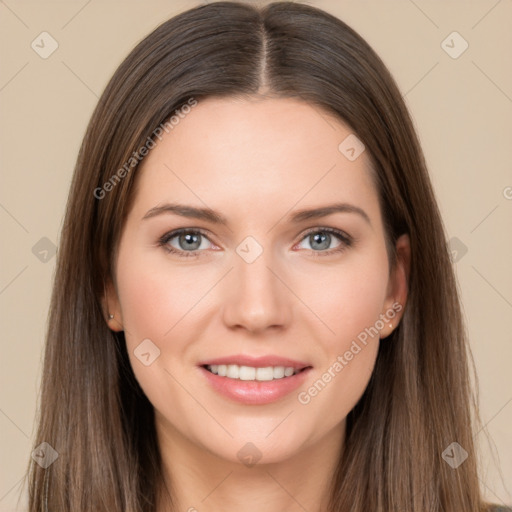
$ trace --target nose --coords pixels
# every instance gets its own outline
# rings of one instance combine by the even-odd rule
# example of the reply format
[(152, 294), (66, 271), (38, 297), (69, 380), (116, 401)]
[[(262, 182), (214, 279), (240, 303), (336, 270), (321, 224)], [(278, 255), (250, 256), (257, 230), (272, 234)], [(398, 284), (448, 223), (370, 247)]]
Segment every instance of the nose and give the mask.
[(233, 269), (225, 283), (223, 291), (223, 321), (231, 329), (244, 329), (253, 333), (259, 333), (271, 328), (283, 328), (289, 323), (291, 316), (291, 302), (293, 296), (284, 283), (286, 278), (270, 257), (270, 251), (264, 251), (253, 263), (248, 263), (236, 255)]

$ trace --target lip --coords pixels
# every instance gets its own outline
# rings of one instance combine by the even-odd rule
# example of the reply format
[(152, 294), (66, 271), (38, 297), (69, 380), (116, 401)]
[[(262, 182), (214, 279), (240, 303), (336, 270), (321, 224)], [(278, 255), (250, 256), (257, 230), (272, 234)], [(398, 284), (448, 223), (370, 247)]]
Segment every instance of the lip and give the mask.
[(310, 366), (311, 364), (274, 355), (269, 355), (260, 357), (256, 357), (240, 354), (230, 356), (207, 360), (199, 363), (199, 366), (229, 364), (241, 366), (247, 366), (259, 368), (273, 366), (277, 366), (292, 367), (296, 370), (301, 370)]
[[(285, 397), (302, 385), (312, 369), (312, 366), (302, 362), (276, 356), (267, 356), (257, 358), (239, 355), (209, 360), (200, 364), (199, 368), (210, 386), (218, 393), (236, 402), (247, 405), (262, 405), (275, 402)], [(236, 364), (240, 366), (251, 366), (256, 368), (274, 366), (292, 367), (300, 372), (288, 377), (266, 381), (246, 381), (224, 377), (214, 374), (205, 368), (206, 365), (217, 365), (219, 364)]]
[(245, 405), (262, 405), (274, 402), (288, 395), (298, 388), (305, 380), (312, 368), (310, 367), (292, 376), (270, 381), (246, 381), (219, 376), (210, 372), (207, 368), (200, 367), (200, 370), (214, 390), (230, 399)]

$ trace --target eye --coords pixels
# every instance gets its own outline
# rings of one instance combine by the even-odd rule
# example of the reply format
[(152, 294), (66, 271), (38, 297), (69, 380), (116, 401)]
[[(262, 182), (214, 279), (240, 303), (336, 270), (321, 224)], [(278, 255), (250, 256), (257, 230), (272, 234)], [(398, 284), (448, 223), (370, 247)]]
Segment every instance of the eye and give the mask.
[(208, 244), (204, 242), (209, 240), (204, 232), (200, 230), (186, 229), (184, 228), (167, 233), (159, 239), (159, 245), (169, 252), (184, 257), (197, 256), (197, 253), (208, 248)]
[[(309, 243), (310, 248), (313, 252), (314, 256), (330, 255), (334, 253), (339, 253), (352, 245), (353, 239), (348, 235), (342, 231), (331, 228), (314, 228), (306, 233), (301, 242), (305, 241)], [(334, 248), (330, 248), (333, 241), (337, 240), (337, 244)]]
[[(206, 233), (198, 229), (194, 229), (182, 228), (165, 234), (159, 239), (158, 244), (164, 248), (167, 252), (175, 254), (181, 257), (193, 257), (200, 256), (203, 251), (209, 248), (208, 244), (214, 245), (210, 242)], [(331, 228), (315, 228), (308, 231), (302, 239), (299, 245), (305, 241), (310, 244), (310, 250), (314, 256), (326, 256), (340, 252), (353, 245), (353, 238), (339, 230)], [(332, 244), (337, 240), (337, 244), (334, 248), (330, 248)]]

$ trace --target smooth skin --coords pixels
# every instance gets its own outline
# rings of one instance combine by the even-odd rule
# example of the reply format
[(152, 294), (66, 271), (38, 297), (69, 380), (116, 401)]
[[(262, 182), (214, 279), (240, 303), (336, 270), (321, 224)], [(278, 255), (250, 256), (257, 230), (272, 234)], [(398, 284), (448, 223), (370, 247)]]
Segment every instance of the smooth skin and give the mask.
[[(109, 285), (104, 306), (110, 329), (124, 332), (134, 374), (155, 409), (157, 435), (168, 482), (180, 511), (325, 512), (330, 481), (341, 452), (347, 415), (363, 394), (374, 367), (379, 345), (397, 327), (403, 309), (356, 355), (307, 405), (299, 402), (297, 393), (308, 390), (366, 328), (370, 327), (397, 302), (405, 307), (411, 242), (406, 234), (397, 240), (398, 262), (390, 276), (377, 191), (370, 178), (367, 152), (350, 162), (337, 148), (352, 130), (319, 107), (291, 98), (210, 98), (200, 101), (148, 154), (138, 170), (136, 196), (122, 233), (116, 259), (114, 281)], [(313, 368), (307, 381), (295, 392), (269, 405), (243, 405), (213, 391), (198, 366), (201, 361), (234, 354), (260, 356), (272, 354), (308, 362)], [(172, 202), (214, 210), (227, 219), (227, 225), (165, 212), (144, 218), (150, 210)], [(357, 213), (343, 212), (293, 223), (287, 218), (297, 211), (334, 203), (348, 203), (365, 211), (370, 222)], [(157, 346), (161, 354), (147, 367), (133, 353), (145, 338)], [(264, 251), (250, 264), (235, 250), (250, 235)], [(257, 464), (249, 468), (236, 455), (249, 442), (262, 454)], [(159, 243), (162, 236), (181, 227), (205, 232), (191, 242), (178, 235)], [(322, 237), (322, 228), (338, 229), (354, 239), (350, 246), (333, 234)], [(169, 510), (163, 489), (158, 511)], [(169, 246), (185, 256), (166, 251)]]

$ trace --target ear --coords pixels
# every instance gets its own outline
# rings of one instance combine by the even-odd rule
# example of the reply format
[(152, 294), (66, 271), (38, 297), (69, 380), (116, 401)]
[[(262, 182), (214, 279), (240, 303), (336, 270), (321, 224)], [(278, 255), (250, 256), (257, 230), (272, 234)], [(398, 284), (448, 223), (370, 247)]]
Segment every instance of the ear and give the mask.
[[(385, 322), (384, 328), (381, 331), (380, 338), (383, 339), (390, 335), (398, 325), (403, 315), (408, 293), (408, 287), (410, 268), (410, 239), (408, 234), (403, 234), (397, 239), (396, 246), (396, 251), (397, 257), (395, 266), (392, 270), (388, 286), (387, 296), (384, 305), (384, 311), (382, 311), (382, 317)], [(389, 311), (394, 311), (394, 315), (392, 318)]]
[(104, 295), (102, 299), (102, 305), (104, 314), (108, 327), (115, 332), (119, 332), (124, 330), (120, 304), (116, 287), (110, 278), (105, 282), (104, 291)]

